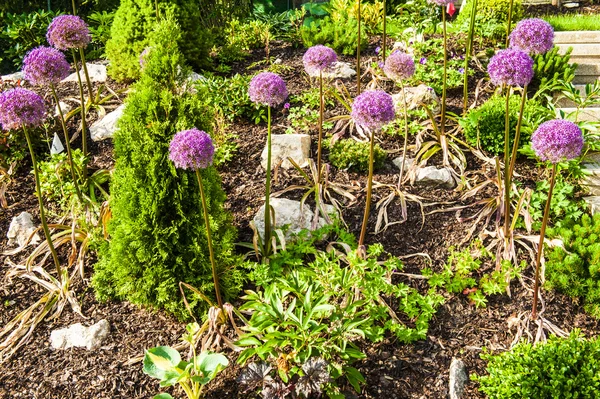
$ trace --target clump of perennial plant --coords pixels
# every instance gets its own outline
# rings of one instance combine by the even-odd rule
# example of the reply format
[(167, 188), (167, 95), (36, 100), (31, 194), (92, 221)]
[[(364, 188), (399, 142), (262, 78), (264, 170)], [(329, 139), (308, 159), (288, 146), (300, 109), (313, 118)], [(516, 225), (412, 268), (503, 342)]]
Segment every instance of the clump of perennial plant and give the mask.
[(192, 129), (179, 132), (173, 137), (169, 147), (169, 158), (174, 163), (177, 168), (193, 170), (196, 175), (200, 192), (207, 236), (207, 240), (211, 264), (216, 297), (219, 308), (223, 305), (220, 293), (218, 276), (213, 249), (210, 225), (209, 211), (200, 173), (200, 169), (204, 169), (212, 165), (215, 149), (211, 137), (204, 131), (194, 128)]
[(367, 186), (367, 196), (362, 226), (358, 246), (359, 254), (363, 257), (365, 254), (364, 240), (366, 235), (367, 224), (370, 212), (372, 189), (374, 166), (374, 134), (376, 130), (391, 122), (395, 119), (395, 108), (393, 100), (391, 96), (383, 91), (374, 90), (363, 92), (363, 93), (356, 97), (352, 105), (351, 117), (357, 125), (369, 131), (370, 148), (369, 159), (369, 170)]
[(547, 22), (538, 18), (533, 18), (520, 21), (510, 35), (509, 40), (510, 47), (524, 51), (534, 55), (548, 52), (553, 47), (554, 33), (553, 27)]
[(536, 155), (543, 161), (549, 161), (552, 165), (552, 171), (549, 190), (540, 232), (540, 238), (536, 260), (536, 264), (534, 288), (534, 297), (532, 309), (532, 318), (535, 320), (537, 316), (537, 308), (541, 261), (545, 232), (549, 217), (551, 200), (557, 172), (557, 165), (559, 162), (572, 160), (580, 155), (583, 148), (584, 143), (582, 131), (575, 123), (566, 120), (556, 119), (541, 124), (532, 136), (532, 147)]
[(250, 81), (248, 91), (251, 101), (268, 107), (267, 155), (265, 201), (265, 213), (264, 218), (265, 222), (264, 235), (264, 245), (262, 250), (263, 260), (267, 261), (271, 252), (272, 244), (272, 233), (270, 203), (271, 175), (271, 108), (283, 104), (288, 96), (288, 91), (285, 82), (279, 75), (269, 72), (262, 72), (257, 75)]

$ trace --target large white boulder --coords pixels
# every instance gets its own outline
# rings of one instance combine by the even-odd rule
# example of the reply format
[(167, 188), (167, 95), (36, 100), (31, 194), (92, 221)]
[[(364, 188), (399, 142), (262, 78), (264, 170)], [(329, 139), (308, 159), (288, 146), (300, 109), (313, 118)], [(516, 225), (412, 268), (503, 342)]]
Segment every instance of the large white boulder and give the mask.
[[(12, 219), (7, 235), (9, 246), (17, 245), (21, 248), (36, 229), (36, 226), (33, 224), (32, 215), (27, 212), (23, 212)], [(40, 236), (36, 233), (28, 244), (34, 245), (40, 242)]]
[(52, 348), (57, 349), (66, 349), (74, 347), (84, 347), (89, 350), (98, 348), (109, 335), (110, 331), (110, 327), (109, 323), (106, 319), (102, 319), (97, 323), (88, 327), (83, 326), (81, 323), (77, 323), (65, 328), (52, 331), (50, 338)]
[(449, 188), (454, 188), (456, 185), (456, 181), (450, 168), (438, 168), (434, 166), (427, 166), (429, 167), (420, 168), (416, 170), (415, 179), (415, 184), (426, 186)]
[[(333, 64), (330, 68), (322, 73), (323, 78), (330, 79), (334, 79), (338, 78), (342, 79), (346, 79), (356, 75), (356, 71), (349, 62), (342, 62), (338, 61)], [(319, 77), (319, 71), (312, 71), (308, 74), (312, 77)]]
[[(281, 160), (282, 162), (281, 167), (288, 170), (294, 166), (288, 160), (289, 157), (301, 167), (305, 167), (308, 166), (310, 152), (311, 140), (310, 135), (304, 134), (283, 134), (279, 135), (272, 135), (271, 156), (271, 164), (274, 168)], [(267, 148), (266, 145), (261, 155), (261, 164), (264, 169), (266, 169), (267, 161)]]
[(90, 134), (93, 141), (101, 141), (109, 138), (113, 138), (114, 134), (118, 127), (118, 122), (123, 113), (126, 104), (122, 104), (113, 111), (107, 114), (101, 119), (97, 121), (90, 126)]
[[(105, 65), (95, 64), (86, 63), (90, 80), (92, 82), (106, 82), (107, 78), (107, 70)], [(77, 82), (78, 80), (76, 71), (65, 78), (62, 82)], [(85, 85), (86, 79), (83, 67), (80, 71), (81, 80)]]
[[(425, 104), (435, 115), (441, 111), (440, 101), (434, 89), (424, 84), (414, 87), (405, 87), (407, 107), (409, 111), (418, 108)], [(404, 101), (403, 92), (401, 91), (398, 93), (392, 95), (396, 110), (397, 113), (402, 113), (404, 108)]]

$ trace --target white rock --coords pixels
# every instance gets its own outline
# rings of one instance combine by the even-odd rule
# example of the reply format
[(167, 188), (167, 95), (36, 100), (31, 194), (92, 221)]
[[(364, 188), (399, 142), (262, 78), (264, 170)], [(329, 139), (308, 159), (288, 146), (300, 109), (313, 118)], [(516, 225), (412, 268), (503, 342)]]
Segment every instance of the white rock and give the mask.
[(590, 210), (593, 215), (599, 213), (600, 213), (600, 196), (587, 196), (589, 197), (584, 197), (583, 200), (587, 203), (590, 208)]
[[(105, 82), (107, 79), (107, 73), (106, 66), (104, 65), (86, 63), (86, 64), (91, 82)], [(77, 75), (78, 74), (74, 72), (61, 82), (77, 82), (78, 80)], [(83, 68), (80, 71), (81, 80), (85, 84), (86, 80)]]
[(420, 185), (437, 187), (452, 188), (456, 187), (456, 182), (451, 172), (450, 168), (443, 168), (439, 169), (434, 166), (430, 166), (426, 167), (417, 169), (415, 177), (415, 183)]
[[(329, 70), (323, 72), (323, 78), (332, 79), (340, 78), (342, 79), (349, 78), (356, 75), (356, 70), (352, 68), (351, 64), (347, 62), (343, 62), (337, 61), (339, 62), (334, 63)], [(320, 73), (314, 71), (308, 75), (314, 77), (318, 77)]]
[(579, 2), (568, 2), (570, 3), (565, 3), (562, 5), (566, 8), (578, 8), (580, 6)]
[[(305, 167), (308, 165), (311, 141), (310, 135), (304, 134), (282, 134), (278, 135), (271, 135), (272, 143), (271, 147), (272, 151), (271, 158), (271, 164), (273, 168), (282, 160), (281, 168), (288, 169), (294, 167), (287, 158), (289, 157), (301, 167)], [(264, 169), (266, 169), (267, 159), (267, 148), (266, 145), (261, 155), (261, 164)]]
[(449, 373), (449, 399), (460, 399), (464, 391), (465, 384), (469, 379), (465, 364), (461, 359), (453, 358), (451, 362)]
[[(27, 240), (36, 229), (36, 227), (33, 223), (32, 219), (32, 215), (27, 212), (22, 212), (21, 214), (12, 218), (7, 235), (8, 239), (8, 245), (11, 246), (16, 244), (21, 248)], [(34, 245), (40, 242), (41, 240), (37, 232), (32, 238), (29, 244)]]
[(73, 347), (84, 347), (89, 350), (98, 348), (101, 344), (103, 340), (107, 338), (110, 332), (110, 327), (109, 323), (106, 319), (102, 319), (97, 323), (89, 327), (85, 327), (81, 323), (77, 323), (65, 328), (52, 331), (50, 336), (51, 346), (55, 349), (67, 349)]
[[(402, 169), (402, 165), (404, 158), (403, 156), (398, 156), (392, 160), (392, 162), (398, 169)], [(414, 161), (414, 159), (409, 157), (406, 157), (406, 159), (404, 167), (404, 171), (406, 171), (410, 168)]]
[(204, 76), (199, 74), (195, 72), (191, 72), (188, 78), (189, 81), (192, 82), (201, 81), (205, 81), (207, 80)]
[[(300, 201), (291, 200), (282, 198), (270, 198), (270, 205), (273, 209), (275, 213), (275, 228), (282, 228), (288, 226), (286, 233), (286, 239), (297, 233), (303, 229), (307, 229), (311, 228), (314, 216), (313, 210), (310, 205), (305, 204), (302, 210)], [(264, 239), (264, 231), (265, 223), (264, 219), (265, 205), (263, 204), (258, 211), (253, 220), (260, 236)], [(337, 210), (331, 205), (325, 205), (325, 210), (331, 215), (335, 215)], [(322, 227), (327, 223), (323, 217), (319, 217), (318, 222), (318, 227)]]
[(19, 71), (11, 74), (1, 76), (1, 80), (4, 81), (16, 81), (24, 79), (24, 75), (23, 72)]
[(59, 116), (59, 106), (62, 111), (63, 115), (66, 116), (66, 114), (73, 108), (70, 105), (61, 101), (60, 100), (59, 104), (60, 105), (55, 106), (55, 110), (54, 114), (55, 116)]
[(90, 134), (93, 141), (101, 141), (114, 136), (114, 134), (118, 127), (118, 122), (123, 113), (125, 107), (124, 103), (117, 108), (113, 111), (104, 116), (104, 118), (100, 119), (90, 126)]
[[(416, 87), (405, 87), (407, 104), (409, 110), (420, 108), (424, 104), (428, 106), (434, 114), (440, 113), (440, 101), (434, 89), (424, 84), (422, 84)], [(396, 110), (397, 113), (402, 113), (404, 108), (403, 92), (401, 90), (399, 93), (392, 95)]]

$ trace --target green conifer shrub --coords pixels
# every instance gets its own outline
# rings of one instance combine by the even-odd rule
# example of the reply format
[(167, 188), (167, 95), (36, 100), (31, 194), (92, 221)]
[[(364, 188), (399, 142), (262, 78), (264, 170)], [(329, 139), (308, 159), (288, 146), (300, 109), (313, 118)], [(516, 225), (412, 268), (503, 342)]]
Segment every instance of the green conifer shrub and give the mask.
[[(178, 286), (180, 282), (188, 283), (211, 299), (214, 292), (206, 234), (198, 187), (194, 172), (177, 169), (169, 159), (169, 143), (176, 132), (194, 127), (210, 132), (212, 113), (199, 101), (199, 96), (180, 89), (187, 69), (183, 63), (183, 56), (178, 48), (179, 28), (172, 18), (159, 23), (149, 39), (152, 49), (148, 54), (140, 81), (133, 87), (115, 137), (115, 151), (116, 165), (112, 180), (110, 203), (113, 217), (109, 225), (110, 241), (100, 251), (92, 283), (98, 298), (103, 301), (110, 298), (127, 299), (133, 303), (163, 308), (181, 318), (187, 317), (187, 313)], [(209, 209), (213, 241), (223, 297), (232, 298), (240, 288), (241, 274), (231, 266), (239, 263), (232, 253), (236, 233), (231, 223), (231, 215), (222, 208), (226, 199), (218, 173), (213, 166), (201, 171)], [(196, 313), (207, 309), (207, 303), (187, 290), (187, 299)]]
[[(356, 172), (367, 172), (369, 168), (370, 143), (366, 142), (360, 142), (353, 139), (340, 139), (332, 145), (326, 142), (329, 149), (329, 160), (333, 166), (339, 169), (350, 170)], [(383, 166), (386, 158), (386, 152), (377, 144), (374, 145), (374, 169), (377, 170)]]
[(188, 64), (196, 69), (204, 68), (210, 65), (208, 56), (212, 41), (212, 35), (208, 29), (203, 28), (199, 6), (196, 2), (189, 0), (157, 0), (157, 3), (153, 0), (122, 0), (120, 6), (116, 12), (111, 30), (111, 37), (106, 46), (106, 54), (110, 62), (108, 71), (110, 76), (119, 81), (137, 79), (140, 75), (139, 57), (142, 52), (149, 44), (149, 35), (157, 18), (157, 11), (155, 5), (158, 4), (158, 12), (160, 16), (164, 16), (172, 12), (181, 27), (182, 34), (178, 42)]

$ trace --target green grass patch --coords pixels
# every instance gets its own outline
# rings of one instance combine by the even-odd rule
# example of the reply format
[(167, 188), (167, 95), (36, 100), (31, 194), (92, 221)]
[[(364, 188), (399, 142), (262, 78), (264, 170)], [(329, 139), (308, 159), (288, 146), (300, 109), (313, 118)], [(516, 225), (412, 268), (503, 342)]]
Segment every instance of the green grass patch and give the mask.
[(543, 19), (550, 23), (556, 31), (575, 31), (600, 30), (600, 18), (598, 15), (569, 14), (565, 15), (552, 15), (544, 16)]

